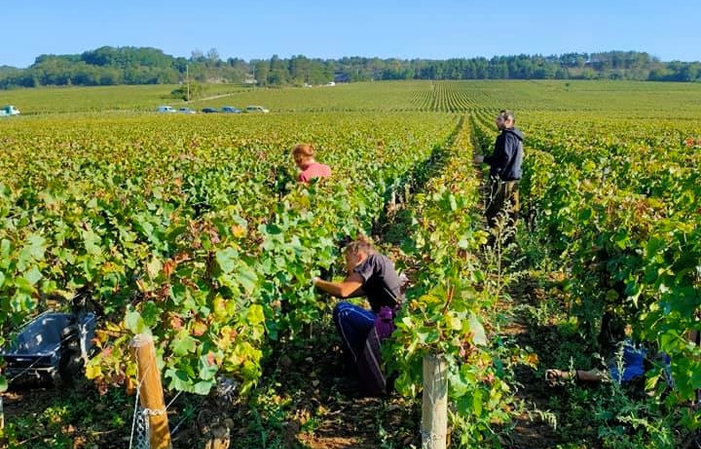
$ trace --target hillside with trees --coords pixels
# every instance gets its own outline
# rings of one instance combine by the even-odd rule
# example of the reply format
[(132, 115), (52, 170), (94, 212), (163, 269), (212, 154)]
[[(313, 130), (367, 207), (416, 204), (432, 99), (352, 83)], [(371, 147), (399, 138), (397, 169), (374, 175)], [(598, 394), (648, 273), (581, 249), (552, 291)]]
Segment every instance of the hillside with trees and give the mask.
[(645, 52), (615, 51), (596, 53), (571, 53), (547, 56), (537, 55), (523, 55), (447, 59), (447, 60), (346, 57), (339, 59), (308, 58), (300, 54), (284, 59), (275, 54), (268, 60), (245, 60), (237, 58), (222, 59), (215, 48), (206, 52), (194, 51), (189, 58), (169, 56), (158, 49), (146, 47), (104, 47), (73, 55), (39, 55), (31, 66), (24, 69), (0, 65), (0, 89), (27, 87), (80, 85), (89, 86), (156, 84), (176, 84), (188, 79), (199, 82), (248, 83), (264, 86), (283, 86), (326, 83), (330, 81), (347, 82), (378, 80), (541, 79), (612, 79), (689, 82), (701, 81), (701, 62), (663, 62)]

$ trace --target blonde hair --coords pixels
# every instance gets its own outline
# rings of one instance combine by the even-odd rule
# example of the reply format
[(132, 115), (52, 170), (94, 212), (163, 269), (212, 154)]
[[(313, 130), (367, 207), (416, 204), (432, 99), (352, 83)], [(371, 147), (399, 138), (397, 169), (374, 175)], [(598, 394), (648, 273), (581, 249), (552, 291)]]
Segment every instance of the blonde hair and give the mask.
[(315, 152), (314, 144), (309, 144), (303, 143), (295, 146), (293, 150), (293, 156), (296, 163), (300, 163), (310, 159), (314, 157)]
[(364, 236), (360, 236), (345, 246), (345, 253), (356, 254), (362, 252), (368, 255), (375, 253), (376, 251), (373, 244), (371, 240)]

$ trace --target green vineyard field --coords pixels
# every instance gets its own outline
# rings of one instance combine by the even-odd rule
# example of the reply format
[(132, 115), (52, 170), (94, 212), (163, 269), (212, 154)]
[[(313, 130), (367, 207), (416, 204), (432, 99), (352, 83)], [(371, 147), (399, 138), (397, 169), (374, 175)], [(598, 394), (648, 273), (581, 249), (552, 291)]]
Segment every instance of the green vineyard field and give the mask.
[[(212, 395), (221, 376), (235, 379), (240, 398), (257, 398), (258, 406), (245, 405), (247, 411), (275, 408), (280, 414), (293, 414), (294, 393), (288, 390), (272, 392), (286, 351), (332, 340), (331, 303), (312, 288), (312, 278), (343, 266), (338, 242), (346, 236), (371, 235), (411, 279), (396, 331), (386, 349), (391, 368), (399, 371), (396, 388), (406, 410), (392, 409), (414, 423), (420, 399), (422, 359), (427, 354), (442, 354), (449, 363), (451, 447), (679, 447), (688, 434), (701, 427), (701, 412), (688, 406), (701, 388), (701, 348), (685, 339), (689, 331), (701, 328), (701, 84), (586, 81), (417, 81), (338, 84), (332, 87), (265, 89), (212, 84), (206, 98), (188, 103), (169, 97), (175, 86), (134, 86), (0, 91), (0, 103), (14, 104), (23, 114), (0, 119), (0, 346), (7, 344), (22, 324), (46, 309), (66, 306), (75, 291), (89, 291), (104, 312), (95, 339), (97, 352), (84, 369), (92, 389), (128, 412), (106, 423), (77, 418), (78, 412), (64, 406), (65, 416), (43, 431), (17, 413), (7, 418), (0, 440), (14, 448), (31, 439), (44, 447), (112, 447), (103, 433), (129, 434), (124, 422), (134, 417), (125, 392), (135, 389), (136, 366), (129, 353), (129, 341), (143, 331), (154, 336), (167, 394), (196, 399)], [(670, 369), (657, 365), (647, 374), (645, 400), (629, 402), (623, 390), (579, 390), (570, 385), (563, 399), (573, 408), (573, 416), (523, 384), (539, 382), (547, 366), (595, 362), (595, 343), (606, 314), (624, 320), (631, 337), (670, 357)], [(496, 133), (493, 116), (502, 109), (513, 109), (526, 138), (518, 244), (497, 253), (485, 250), (483, 175), (472, 155), (490, 153)], [(290, 151), (299, 142), (315, 143), (320, 161), (333, 167), (331, 179), (299, 185)], [(157, 105), (194, 108), (263, 104), (269, 114), (157, 114)], [(357, 447), (417, 447), (418, 423), (412, 433), (406, 427)], [(519, 433), (526, 422), (548, 423), (543, 441), (518, 444)], [(254, 430), (241, 432), (244, 447), (286, 447), (281, 439), (253, 443), (254, 435), (273, 431), (260, 422)], [(513, 334), (515, 323), (558, 340), (520, 342)], [(61, 421), (70, 422), (81, 429), (66, 438)], [(184, 406), (179, 415), (186, 426), (197, 427)], [(367, 434), (388, 432), (380, 421)], [(12, 380), (0, 375), (1, 390)], [(674, 388), (668, 389), (665, 376), (674, 378)], [(577, 429), (576, 419), (586, 419), (586, 426)]]

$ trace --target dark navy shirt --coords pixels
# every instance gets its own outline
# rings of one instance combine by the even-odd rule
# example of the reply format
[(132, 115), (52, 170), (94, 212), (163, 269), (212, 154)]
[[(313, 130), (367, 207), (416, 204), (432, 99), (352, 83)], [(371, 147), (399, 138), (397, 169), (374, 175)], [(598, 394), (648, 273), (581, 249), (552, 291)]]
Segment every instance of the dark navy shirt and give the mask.
[(521, 131), (515, 127), (505, 129), (498, 135), (496, 140), (493, 154), (485, 157), (483, 161), (491, 166), (490, 172), (490, 176), (499, 178), (503, 181), (511, 181), (520, 180), (522, 173), (521, 165), (523, 158), (523, 135)]

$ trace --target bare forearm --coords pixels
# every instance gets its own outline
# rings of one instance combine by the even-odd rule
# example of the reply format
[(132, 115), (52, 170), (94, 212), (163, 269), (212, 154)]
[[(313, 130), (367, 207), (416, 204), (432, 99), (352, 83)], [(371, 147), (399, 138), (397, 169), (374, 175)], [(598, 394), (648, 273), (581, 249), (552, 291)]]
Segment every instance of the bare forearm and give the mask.
[(346, 298), (364, 297), (366, 294), (362, 288), (357, 288), (356, 290), (351, 292)]
[(338, 283), (330, 282), (323, 280), (319, 279), (315, 281), (315, 286), (321, 290), (335, 297), (343, 298), (342, 291)]
[(361, 296), (365, 295), (361, 287), (361, 284), (346, 281), (339, 283), (326, 281), (319, 279), (317, 279), (314, 284), (319, 289), (335, 297), (342, 298), (348, 298)]
[(327, 293), (333, 296), (341, 298), (346, 298), (354, 296), (358, 296), (358, 291), (362, 292), (362, 288), (365, 280), (357, 273), (351, 272), (342, 282), (329, 282), (316, 277), (313, 280), (314, 286)]

